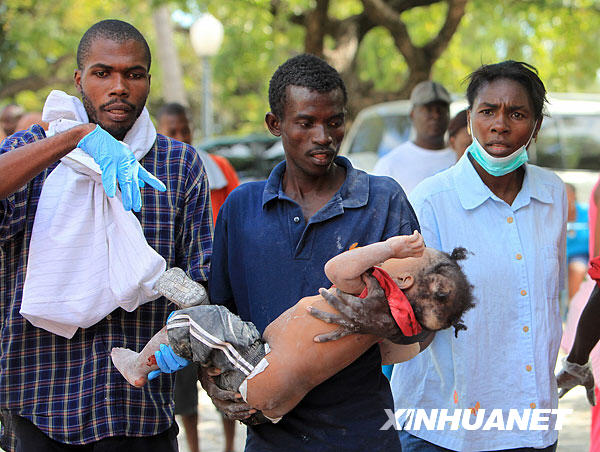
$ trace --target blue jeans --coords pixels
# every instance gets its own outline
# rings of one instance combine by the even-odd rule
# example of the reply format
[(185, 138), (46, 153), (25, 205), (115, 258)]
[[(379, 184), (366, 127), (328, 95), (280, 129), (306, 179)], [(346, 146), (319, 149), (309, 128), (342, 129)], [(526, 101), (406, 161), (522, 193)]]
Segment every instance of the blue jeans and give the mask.
[[(401, 430), (398, 432), (403, 452), (455, 452), (451, 450), (441, 447), (417, 437), (406, 432), (406, 431)], [(557, 447), (557, 443), (543, 449), (529, 448), (506, 449), (503, 451), (510, 452), (555, 452)]]

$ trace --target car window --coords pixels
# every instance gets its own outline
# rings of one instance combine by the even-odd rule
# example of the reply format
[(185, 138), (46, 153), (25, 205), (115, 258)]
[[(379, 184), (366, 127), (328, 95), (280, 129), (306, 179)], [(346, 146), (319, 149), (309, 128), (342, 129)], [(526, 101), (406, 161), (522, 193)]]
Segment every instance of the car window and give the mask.
[(557, 169), (579, 169), (600, 170), (600, 116), (594, 115), (573, 115), (555, 114), (554, 116), (545, 118), (536, 143), (535, 157), (531, 160), (541, 166)]
[(280, 140), (276, 137), (262, 136), (257, 137), (242, 137), (238, 138), (226, 137), (221, 138), (224, 142), (220, 143), (219, 138), (215, 139), (213, 143), (205, 144), (200, 144), (199, 147), (210, 153), (213, 153), (227, 158), (236, 171), (241, 182), (245, 182), (266, 179), (275, 165), (284, 159), (284, 155)]
[(576, 168), (583, 169), (600, 170), (600, 116), (584, 115), (566, 115), (560, 117), (558, 123), (561, 139), (561, 145), (566, 158), (566, 168)]
[(564, 164), (563, 157), (561, 153), (561, 147), (556, 118), (550, 117), (546, 117), (543, 121), (535, 144), (529, 148), (529, 154), (532, 162), (540, 166), (554, 168), (563, 168)]
[(404, 113), (399, 115), (378, 115), (369, 117), (360, 123), (348, 154), (370, 152), (376, 153), (378, 157), (381, 157), (398, 145), (410, 139), (411, 126), (410, 117)]

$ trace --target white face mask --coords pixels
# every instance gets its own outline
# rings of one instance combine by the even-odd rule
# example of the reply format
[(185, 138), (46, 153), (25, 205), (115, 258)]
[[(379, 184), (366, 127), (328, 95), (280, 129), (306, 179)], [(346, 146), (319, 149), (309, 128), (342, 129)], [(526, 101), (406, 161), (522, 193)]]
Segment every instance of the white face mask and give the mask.
[(537, 120), (536, 121), (533, 130), (526, 144), (522, 146), (509, 155), (504, 157), (495, 157), (489, 154), (478, 141), (473, 132), (472, 121), (470, 121), (470, 129), (473, 140), (471, 145), (467, 148), (466, 152), (469, 152), (478, 164), (489, 174), (496, 177), (505, 175), (514, 171), (528, 161), (527, 147), (528, 147), (536, 130)]

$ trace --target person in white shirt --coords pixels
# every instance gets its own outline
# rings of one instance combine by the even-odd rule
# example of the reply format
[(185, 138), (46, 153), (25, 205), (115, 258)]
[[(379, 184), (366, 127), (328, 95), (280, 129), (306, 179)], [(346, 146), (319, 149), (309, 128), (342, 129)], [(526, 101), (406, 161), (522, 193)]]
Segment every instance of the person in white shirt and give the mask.
[(467, 110), (465, 109), (456, 114), (450, 121), (448, 128), (448, 144), (455, 151), (457, 160), (463, 155), (467, 148), (472, 142), (471, 136), (468, 130), (467, 121)]
[[(476, 306), (463, 317), (468, 331), (456, 337), (445, 331), (436, 333), (428, 348), (408, 362), (395, 365), (391, 380), (395, 411), (383, 428), (397, 427), (403, 451), (427, 452), (470, 451), (551, 452), (556, 451), (559, 422), (557, 385), (554, 372), (561, 336), (561, 322), (558, 297), (565, 282), (567, 201), (564, 183), (551, 171), (527, 163), (527, 148), (540, 129), (546, 97), (546, 90), (534, 67), (522, 62), (507, 61), (483, 66), (471, 74), (467, 94), (469, 105), (468, 116), (473, 142), (455, 166), (425, 180), (414, 189), (410, 199), (418, 218), (426, 245), (445, 252), (460, 245), (471, 253), (462, 267), (474, 289)], [(346, 320), (339, 322), (341, 330), (360, 331), (364, 326), (353, 314), (359, 304), (350, 296), (341, 301)]]
[[(500, 409), (505, 422), (511, 409), (517, 409), (520, 416), (529, 409), (556, 409), (558, 405), (557, 388), (554, 372), (561, 336), (561, 324), (558, 297), (564, 283), (567, 204), (564, 184), (554, 173), (527, 163), (527, 146), (536, 137), (542, 122), (546, 91), (534, 68), (526, 63), (507, 61), (483, 66), (471, 74), (467, 95), (469, 106), (468, 116), (473, 142), (455, 166), (424, 181), (412, 192), (411, 199), (427, 245), (443, 251), (462, 245), (473, 254), (462, 265), (475, 290), (476, 307), (465, 315), (466, 333), (456, 338), (446, 332), (438, 332), (429, 348), (409, 362), (394, 366), (391, 382), (396, 410), (403, 408), (446, 409), (451, 415), (456, 408), (467, 412), (469, 423), (474, 424), (480, 415), (484, 426), (495, 408)], [(554, 428), (557, 415), (548, 413), (547, 429), (491, 428), (465, 429), (463, 420), (457, 429), (452, 431), (449, 421), (442, 430), (431, 430), (423, 427), (405, 430), (399, 432), (403, 450), (436, 451), (556, 450), (558, 432)]]
[(381, 158), (374, 167), (373, 173), (379, 175), (390, 176), (398, 182), (408, 195), (417, 184), (427, 177), (431, 176), (453, 165), (456, 161), (456, 155), (452, 149), (446, 146), (445, 135), (449, 121), (449, 105), (451, 101), (449, 93), (441, 84), (431, 81), (425, 81), (416, 85), (411, 94), (410, 99), (412, 106), (410, 117), (416, 133), (416, 138), (400, 145)]

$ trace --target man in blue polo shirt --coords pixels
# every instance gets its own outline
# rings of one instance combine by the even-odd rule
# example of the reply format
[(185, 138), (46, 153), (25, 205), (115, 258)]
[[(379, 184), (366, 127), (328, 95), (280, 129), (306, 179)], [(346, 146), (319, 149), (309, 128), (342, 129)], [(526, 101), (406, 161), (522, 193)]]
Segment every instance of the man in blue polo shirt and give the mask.
[[(216, 225), (209, 285), (211, 302), (225, 305), (244, 320), (253, 322), (261, 332), (272, 321), (303, 297), (316, 294), (319, 288), (331, 286), (322, 268), (329, 259), (356, 244), (361, 246), (401, 234), (409, 234), (419, 228), (415, 215), (400, 186), (390, 178), (372, 176), (353, 168), (348, 160), (337, 155), (344, 133), (346, 89), (337, 71), (322, 60), (312, 55), (300, 55), (289, 60), (277, 69), (270, 82), (269, 97), (271, 111), (264, 118), (271, 133), (282, 138), (286, 159), (273, 170), (267, 181), (248, 183), (235, 190), (222, 207)], [(384, 409), (393, 407), (389, 385), (382, 373), (379, 349), (375, 346), (345, 369), (310, 392), (298, 406), (277, 423), (249, 426), (246, 451), (331, 451), (400, 450), (395, 430), (378, 430), (388, 421)], [(208, 387), (216, 406), (235, 418), (241, 419), (253, 412), (247, 404), (226, 402), (234, 399), (233, 394)], [(205, 387), (212, 385), (205, 374), (202, 381)]]

